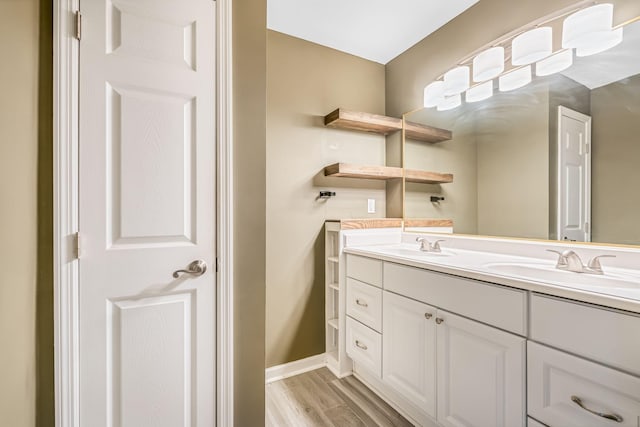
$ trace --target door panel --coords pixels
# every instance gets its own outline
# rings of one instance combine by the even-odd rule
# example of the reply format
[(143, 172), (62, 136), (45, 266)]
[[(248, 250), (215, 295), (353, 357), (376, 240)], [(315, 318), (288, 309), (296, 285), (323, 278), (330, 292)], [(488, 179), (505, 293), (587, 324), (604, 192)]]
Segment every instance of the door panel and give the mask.
[[(215, 2), (208, 0), (86, 0), (82, 1), (83, 31), (80, 47), (80, 160), (79, 217), (81, 244), (79, 271), (80, 426), (199, 427), (215, 425), (215, 135)], [(177, 279), (171, 275), (175, 270), (184, 269), (194, 260), (201, 259), (210, 267), (202, 276), (183, 274)]]
[(383, 381), (428, 415), (435, 418), (436, 414), (436, 326), (435, 319), (436, 309), (425, 304), (385, 291), (383, 295)]
[(440, 424), (449, 427), (513, 427), (525, 425), (525, 339), (497, 329), (439, 310), (437, 316), (441, 323), (437, 327), (437, 378), (438, 402), (437, 419)]
[(590, 206), (591, 202), (590, 187), (591, 174), (590, 169), (591, 160), (590, 153), (590, 134), (591, 118), (587, 116), (564, 107), (559, 107), (558, 160), (559, 173), (558, 178), (558, 238), (562, 240), (583, 241), (590, 241)]

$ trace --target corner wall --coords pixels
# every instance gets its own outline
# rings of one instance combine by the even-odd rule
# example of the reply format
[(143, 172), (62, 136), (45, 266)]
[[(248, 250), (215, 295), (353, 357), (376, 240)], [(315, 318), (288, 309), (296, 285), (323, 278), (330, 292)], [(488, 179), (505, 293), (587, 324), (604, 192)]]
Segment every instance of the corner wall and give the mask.
[(36, 348), (37, 236), (38, 217), (37, 210), (38, 162), (38, 33), (39, 13), (38, 0), (0, 1), (0, 25), (4, 36), (0, 40), (0, 57), (2, 61), (0, 72), (0, 190), (3, 199), (0, 205), (0, 233), (2, 244), (0, 248), (0, 357), (0, 425), (15, 427), (33, 427), (36, 421)]
[[(266, 211), (267, 228), (266, 273), (266, 366), (270, 367), (325, 352), (324, 296), (324, 221), (328, 219), (385, 217), (385, 183), (378, 181), (323, 177), (323, 168), (333, 162), (385, 165), (385, 138), (379, 135), (325, 128), (322, 117), (338, 107), (380, 114), (384, 114), (384, 66), (379, 64), (277, 32), (268, 31), (267, 80), (267, 138)], [(338, 195), (328, 200), (317, 200), (319, 190), (334, 190)], [(367, 198), (376, 200), (376, 214), (367, 214)]]
[(239, 427), (264, 425), (265, 413), (264, 361), (265, 351), (264, 329), (265, 307), (265, 179), (266, 119), (266, 0), (233, 0), (233, 144), (234, 166), (234, 255), (235, 259), (234, 320), (235, 324), (234, 337), (234, 424)]

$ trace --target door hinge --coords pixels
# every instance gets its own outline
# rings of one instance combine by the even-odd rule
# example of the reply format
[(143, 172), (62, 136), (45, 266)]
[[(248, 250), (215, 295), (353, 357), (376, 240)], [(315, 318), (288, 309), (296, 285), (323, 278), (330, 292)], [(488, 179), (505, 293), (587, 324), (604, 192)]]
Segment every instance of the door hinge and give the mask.
[(589, 154), (590, 152), (590, 144), (585, 144), (585, 150), (586, 154)]
[(73, 234), (73, 251), (74, 257), (75, 259), (79, 259), (81, 254), (80, 235), (79, 231)]
[(77, 40), (81, 40), (82, 28), (82, 15), (80, 11), (76, 11), (75, 14), (75, 37)]
[(218, 257), (216, 257), (215, 260), (215, 268), (216, 274), (219, 270), (218, 264), (219, 265), (218, 261)]
[(584, 226), (585, 230), (585, 232), (589, 233), (590, 231), (590, 224), (589, 222), (585, 222)]

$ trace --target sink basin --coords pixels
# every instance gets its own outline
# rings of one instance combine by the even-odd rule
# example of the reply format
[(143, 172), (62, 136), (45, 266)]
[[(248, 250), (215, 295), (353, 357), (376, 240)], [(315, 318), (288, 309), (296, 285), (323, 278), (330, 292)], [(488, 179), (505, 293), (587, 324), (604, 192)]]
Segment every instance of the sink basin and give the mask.
[(583, 273), (578, 273), (556, 269), (554, 265), (529, 263), (491, 263), (483, 266), (491, 271), (496, 273), (519, 277), (537, 281), (548, 281), (570, 285), (583, 285), (613, 289), (640, 289), (640, 278), (614, 273), (607, 273), (606, 270), (604, 275), (598, 275)]
[(454, 252), (443, 248), (441, 252), (429, 252), (421, 251), (416, 247), (415, 249), (413, 248), (402, 246), (397, 247), (391, 247), (379, 248), (380, 252), (384, 252), (389, 254), (394, 255), (405, 257), (414, 257), (429, 258), (446, 257), (454, 255)]

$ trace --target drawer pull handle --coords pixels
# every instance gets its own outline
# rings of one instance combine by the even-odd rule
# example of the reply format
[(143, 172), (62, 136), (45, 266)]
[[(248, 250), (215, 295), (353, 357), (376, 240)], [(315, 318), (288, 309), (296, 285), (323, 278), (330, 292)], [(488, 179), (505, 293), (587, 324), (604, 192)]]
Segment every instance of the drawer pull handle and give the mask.
[(425, 315), (424, 315), (426, 319), (431, 319), (433, 315), (430, 313), (425, 313)]
[(589, 409), (583, 404), (581, 399), (575, 395), (571, 396), (571, 400), (575, 403), (581, 408), (590, 413), (595, 415), (606, 419), (615, 421), (619, 423), (623, 422), (623, 418), (619, 415), (615, 414), (608, 414), (599, 412)]
[(369, 348), (364, 344), (362, 343), (358, 340), (356, 340), (355, 343), (356, 346), (364, 350), (366, 350)]
[(359, 300), (361, 299), (356, 299), (356, 304), (363, 307), (368, 307), (368, 304), (366, 302)]
[(440, 324), (444, 322), (444, 319), (440, 318), (436, 318), (435, 320), (437, 324)]

